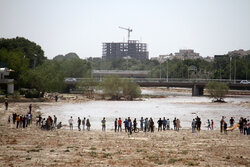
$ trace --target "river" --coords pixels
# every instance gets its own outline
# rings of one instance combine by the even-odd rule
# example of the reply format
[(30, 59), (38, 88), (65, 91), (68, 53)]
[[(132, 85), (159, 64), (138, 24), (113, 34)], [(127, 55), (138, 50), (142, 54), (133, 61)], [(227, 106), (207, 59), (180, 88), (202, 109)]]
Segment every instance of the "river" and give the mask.
[(41, 107), (41, 112), (43, 117), (56, 115), (58, 117), (58, 121), (62, 121), (63, 124), (68, 124), (68, 120), (72, 115), (74, 122), (74, 127), (77, 128), (77, 117), (81, 118), (85, 117), (90, 119), (91, 127), (93, 129), (101, 129), (101, 121), (104, 116), (107, 121), (107, 129), (109, 130), (114, 128), (114, 119), (121, 117), (123, 121), (127, 116), (133, 119), (136, 118), (139, 125), (139, 118), (152, 117), (156, 125), (157, 119), (165, 117), (171, 120), (171, 129), (173, 126), (172, 121), (175, 117), (180, 119), (182, 128), (190, 128), (191, 126), (192, 119), (197, 116), (201, 117), (202, 125), (203, 130), (207, 124), (207, 119), (213, 119), (215, 129), (219, 127), (219, 122), (222, 116), (226, 116), (226, 121), (229, 122), (230, 117), (234, 117), (238, 121), (240, 117), (246, 117), (250, 119), (250, 96), (242, 96), (225, 98), (227, 103), (212, 103), (210, 98), (204, 96), (200, 97), (192, 97), (190, 93), (156, 91), (154, 90), (143, 90), (143, 94), (156, 94), (165, 95), (165, 98), (150, 98), (142, 99), (142, 101), (91, 101), (75, 104), (61, 103), (50, 106), (45, 105)]

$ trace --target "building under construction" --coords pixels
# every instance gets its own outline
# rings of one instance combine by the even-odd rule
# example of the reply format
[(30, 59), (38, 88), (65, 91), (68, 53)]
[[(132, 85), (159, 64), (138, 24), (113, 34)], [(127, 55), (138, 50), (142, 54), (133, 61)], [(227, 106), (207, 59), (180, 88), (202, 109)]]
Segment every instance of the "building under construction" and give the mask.
[(135, 40), (128, 40), (128, 42), (117, 43), (111, 42), (113, 43), (103, 43), (102, 56), (103, 59), (111, 59), (130, 58), (134, 58), (140, 60), (144, 60), (148, 59), (149, 55), (147, 49), (147, 44), (145, 43), (139, 43), (139, 41)]

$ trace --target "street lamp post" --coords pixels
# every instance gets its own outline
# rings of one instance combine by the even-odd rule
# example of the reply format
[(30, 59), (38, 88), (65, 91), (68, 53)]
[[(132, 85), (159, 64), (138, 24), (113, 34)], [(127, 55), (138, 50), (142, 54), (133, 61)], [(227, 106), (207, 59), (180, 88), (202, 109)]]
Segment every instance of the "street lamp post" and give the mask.
[(161, 79), (161, 60), (160, 62), (160, 81)]
[(168, 81), (168, 58), (167, 60), (167, 83)]
[(231, 82), (231, 63), (232, 57), (230, 55), (230, 76), (229, 77)]
[(234, 66), (234, 83), (236, 83), (236, 59), (235, 57)]

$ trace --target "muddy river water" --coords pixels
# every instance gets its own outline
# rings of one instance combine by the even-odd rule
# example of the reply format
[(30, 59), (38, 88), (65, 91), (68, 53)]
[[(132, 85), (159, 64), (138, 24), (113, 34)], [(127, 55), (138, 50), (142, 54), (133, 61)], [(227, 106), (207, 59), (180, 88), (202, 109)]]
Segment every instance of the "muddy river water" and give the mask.
[(250, 96), (242, 96), (226, 98), (227, 103), (212, 103), (210, 98), (206, 97), (193, 97), (187, 93), (163, 93), (160, 91), (149, 91), (147, 90), (142, 92), (145, 94), (157, 94), (166, 95), (166, 98), (152, 98), (144, 99), (141, 101), (91, 101), (75, 104), (62, 104), (62, 103), (51, 106), (41, 106), (41, 112), (44, 117), (55, 115), (58, 117), (58, 121), (62, 121), (63, 124), (68, 124), (68, 120), (72, 115), (74, 122), (74, 126), (77, 130), (77, 119), (79, 116), (82, 120), (83, 117), (90, 119), (91, 127), (93, 129), (101, 129), (101, 121), (104, 116), (107, 121), (107, 130), (110, 130), (114, 128), (114, 119), (121, 117), (123, 121), (126, 117), (136, 118), (139, 126), (139, 119), (142, 117), (153, 117), (156, 126), (157, 119), (165, 117), (171, 120), (171, 129), (173, 126), (172, 121), (175, 117), (180, 119), (182, 128), (190, 128), (192, 119), (197, 116), (201, 117), (203, 130), (207, 124), (207, 119), (214, 119), (214, 128), (219, 128), (219, 122), (222, 116), (226, 116), (226, 120), (228, 123), (231, 116), (235, 118), (238, 121), (240, 117), (246, 117), (250, 119)]

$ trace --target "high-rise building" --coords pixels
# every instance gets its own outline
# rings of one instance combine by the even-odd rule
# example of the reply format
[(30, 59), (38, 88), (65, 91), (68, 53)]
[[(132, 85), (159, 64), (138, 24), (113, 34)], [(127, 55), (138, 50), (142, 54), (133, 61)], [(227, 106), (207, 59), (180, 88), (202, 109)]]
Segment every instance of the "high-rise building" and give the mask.
[(140, 60), (144, 60), (148, 59), (149, 55), (148, 57), (147, 44), (145, 43), (139, 43), (139, 41), (135, 40), (129, 40), (128, 42), (116, 43), (117, 42), (107, 43), (103, 43), (102, 56), (102, 58), (107, 59), (127, 58), (134, 58)]

